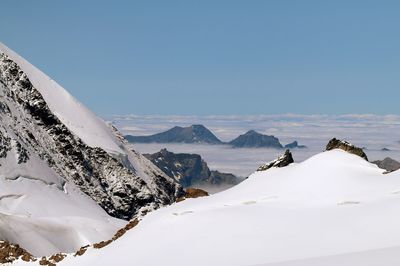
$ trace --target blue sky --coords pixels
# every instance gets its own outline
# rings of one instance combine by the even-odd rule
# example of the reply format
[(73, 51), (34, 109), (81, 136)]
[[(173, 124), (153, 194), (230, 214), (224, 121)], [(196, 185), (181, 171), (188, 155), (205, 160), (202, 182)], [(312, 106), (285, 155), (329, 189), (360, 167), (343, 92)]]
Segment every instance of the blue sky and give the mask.
[(16, 51), (57, 81), (75, 96), (98, 114), (193, 114), (197, 115), (218, 114), (271, 114), (286, 113), (319, 114), (369, 113), (382, 114), (400, 114), (400, 1), (308, 1), (304, 0), (200, 1), (33, 1), (5, 0), (0, 3), (0, 40)]

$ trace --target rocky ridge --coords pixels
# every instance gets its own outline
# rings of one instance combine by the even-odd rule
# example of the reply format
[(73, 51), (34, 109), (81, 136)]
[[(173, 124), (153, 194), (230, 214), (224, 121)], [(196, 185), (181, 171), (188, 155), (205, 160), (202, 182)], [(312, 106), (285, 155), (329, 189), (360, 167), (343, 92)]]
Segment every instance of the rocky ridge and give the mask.
[(328, 143), (326, 147), (326, 151), (332, 150), (335, 149), (341, 149), (352, 154), (354, 154), (361, 157), (367, 161), (368, 161), (368, 158), (363, 149), (356, 146), (346, 141), (335, 139), (337, 138), (332, 138)]
[(175, 153), (171, 152), (166, 149), (163, 149), (153, 154), (143, 154), (169, 176), (177, 180), (184, 188), (199, 185), (218, 185), (225, 184), (234, 185), (239, 183), (240, 179), (232, 174), (228, 173), (222, 173), (218, 171), (210, 170), (206, 162), (197, 154)]
[(257, 170), (258, 171), (265, 171), (271, 168), (281, 168), (287, 166), (292, 163), (294, 162), (294, 160), (291, 152), (289, 151), (291, 150), (286, 150), (285, 153), (276, 159), (260, 166)]
[(194, 143), (217, 144), (223, 143), (210, 131), (202, 125), (192, 125), (188, 127), (182, 127), (176, 126), (164, 132), (148, 136), (138, 136), (126, 135), (125, 137), (129, 142), (136, 143)]
[(239, 136), (233, 140), (228, 143), (234, 147), (238, 148), (249, 147), (247, 148), (260, 147), (266, 147), (271, 148), (282, 149), (283, 145), (280, 143), (279, 139), (273, 136), (265, 135), (259, 133), (253, 130), (250, 130), (244, 134)]

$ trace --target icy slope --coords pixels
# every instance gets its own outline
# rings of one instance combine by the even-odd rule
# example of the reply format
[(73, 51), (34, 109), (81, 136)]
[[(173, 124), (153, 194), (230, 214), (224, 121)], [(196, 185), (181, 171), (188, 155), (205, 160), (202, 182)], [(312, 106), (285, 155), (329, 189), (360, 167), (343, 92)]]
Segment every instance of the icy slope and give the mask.
[[(39, 174), (33, 178), (46, 178), (40, 174), (52, 170), (57, 177), (67, 182), (75, 184), (79, 189), (93, 199), (111, 215), (119, 218), (128, 219), (145, 209), (152, 209), (175, 201), (176, 197), (182, 193), (182, 188), (175, 180), (167, 176), (143, 156), (126, 148), (124, 140), (115, 128), (109, 127), (75, 99), (59, 85), (4, 45), (0, 44), (0, 136), (6, 140), (10, 139), (12, 143), (5, 143), (4, 147), (9, 147), (13, 143), (18, 143), (19, 147), (27, 154), (36, 155), (41, 163)], [(9, 177), (6, 173), (10, 166), (8, 161), (1, 162), (11, 156), (5, 148), (4, 156), (0, 156), (0, 173), (4, 173), (4, 177)], [(15, 172), (22, 170), (29, 157), (24, 161), (17, 162), (14, 167)], [(38, 165), (32, 164), (33, 169)]]
[(278, 168), (256, 173), (240, 184), (226, 191), (204, 198), (188, 200), (150, 213), (139, 224), (122, 238), (101, 250), (90, 250), (86, 255), (79, 258), (69, 257), (59, 265), (206, 265), (210, 266), (229, 265), (344, 265), (349, 266), (364, 265), (396, 265), (398, 254), (389, 248), (400, 247), (400, 231), (397, 227), (400, 223), (400, 171), (383, 176), (381, 169), (359, 157), (340, 150), (334, 150), (319, 154), (299, 164), (292, 164), (284, 168)]

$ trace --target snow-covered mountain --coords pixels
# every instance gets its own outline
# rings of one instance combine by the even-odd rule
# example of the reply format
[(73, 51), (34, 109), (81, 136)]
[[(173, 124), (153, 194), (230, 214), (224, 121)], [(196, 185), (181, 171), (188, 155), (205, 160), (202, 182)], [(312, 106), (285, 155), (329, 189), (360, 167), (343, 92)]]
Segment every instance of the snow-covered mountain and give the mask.
[(262, 266), (295, 265), (390, 266), (399, 265), (400, 235), (398, 228), (400, 221), (400, 171), (384, 174), (383, 170), (359, 156), (337, 149), (318, 154), (301, 163), (294, 163), (282, 168), (274, 168), (256, 172), (240, 184), (226, 191), (207, 197), (187, 200), (158, 210), (148, 214), (138, 225), (121, 238), (102, 249), (90, 249), (84, 256), (78, 257), (68, 256), (59, 265), (199, 265)]
[[(182, 188), (174, 179), (167, 176), (142, 155), (126, 148), (124, 139), (116, 130), (97, 117), (59, 85), (10, 49), (0, 43), (0, 238), (23, 246), (35, 254), (40, 254), (56, 251), (71, 251), (84, 244), (103, 239), (112, 235), (124, 222), (112, 218), (108, 214), (117, 218), (128, 219), (143, 211), (174, 202), (183, 192)], [(28, 238), (35, 238), (40, 245), (34, 246)]]

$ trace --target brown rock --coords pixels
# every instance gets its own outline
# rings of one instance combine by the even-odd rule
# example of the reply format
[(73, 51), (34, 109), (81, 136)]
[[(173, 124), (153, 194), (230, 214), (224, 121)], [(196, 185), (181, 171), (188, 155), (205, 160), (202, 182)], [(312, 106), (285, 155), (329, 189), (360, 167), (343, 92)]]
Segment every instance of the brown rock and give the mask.
[(364, 152), (362, 148), (357, 147), (354, 145), (346, 141), (339, 140), (335, 138), (332, 138), (328, 143), (326, 147), (326, 151), (327, 151), (335, 149), (341, 149), (352, 154), (359, 156), (368, 161), (367, 155)]
[(201, 189), (195, 188), (187, 188), (186, 191), (185, 196), (177, 199), (176, 202), (180, 202), (188, 198), (196, 198), (200, 197), (209, 196), (209, 193), (206, 191)]

